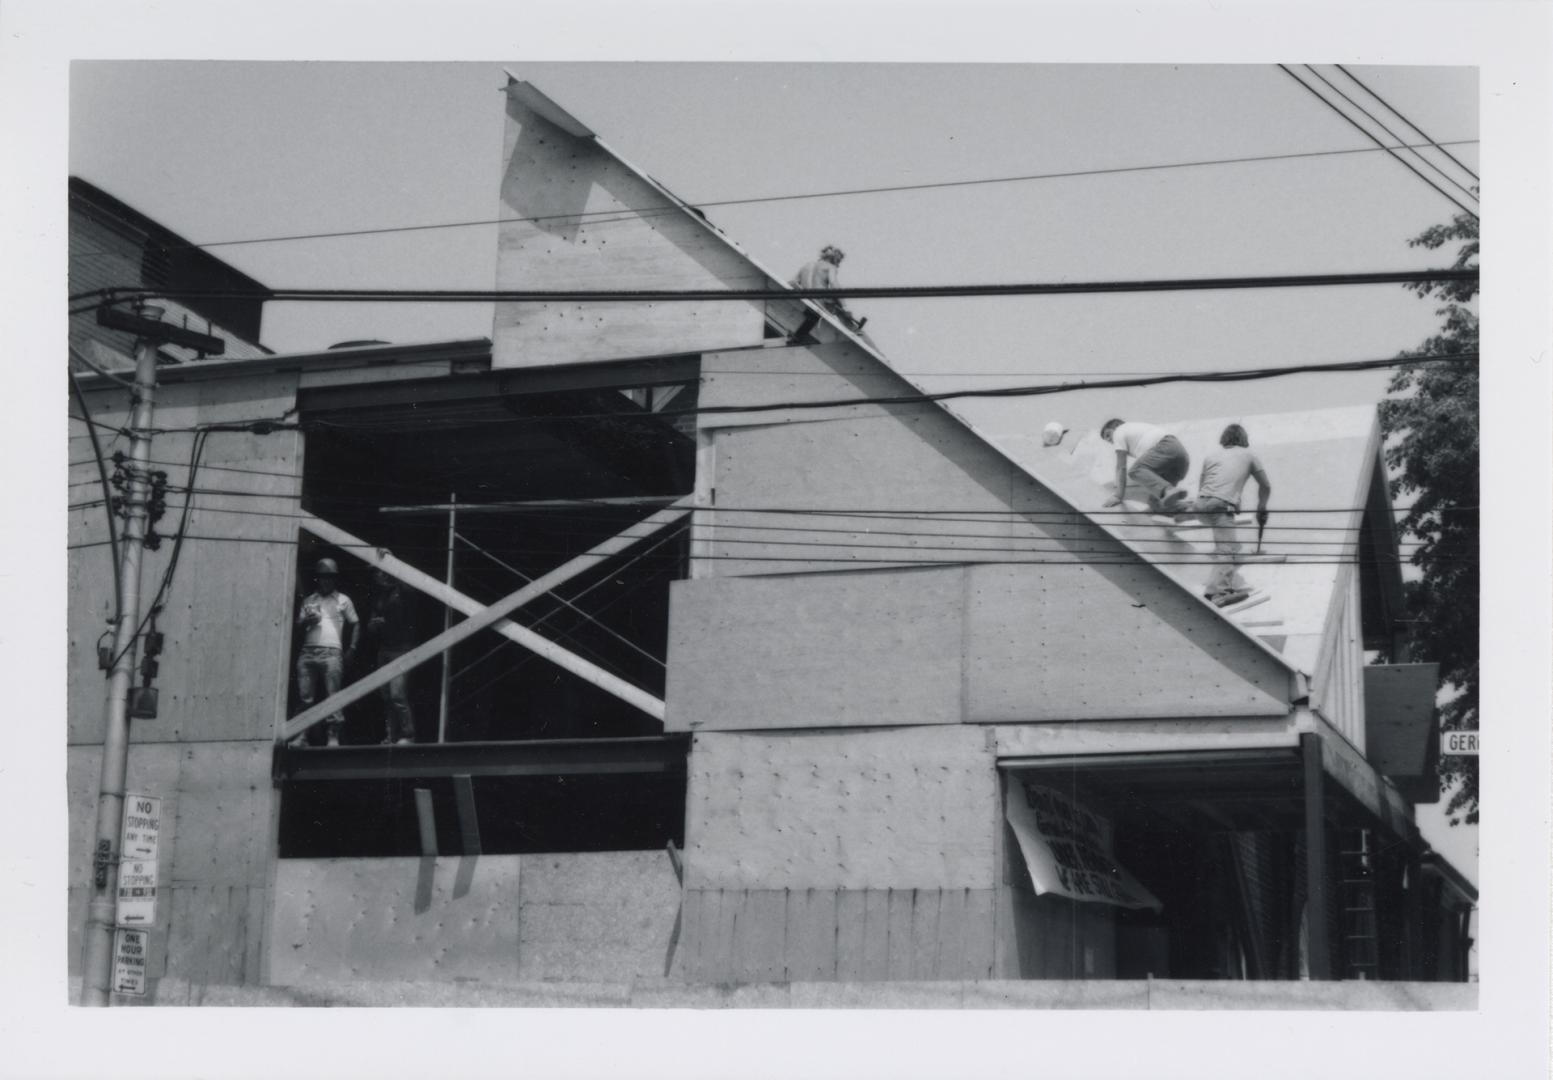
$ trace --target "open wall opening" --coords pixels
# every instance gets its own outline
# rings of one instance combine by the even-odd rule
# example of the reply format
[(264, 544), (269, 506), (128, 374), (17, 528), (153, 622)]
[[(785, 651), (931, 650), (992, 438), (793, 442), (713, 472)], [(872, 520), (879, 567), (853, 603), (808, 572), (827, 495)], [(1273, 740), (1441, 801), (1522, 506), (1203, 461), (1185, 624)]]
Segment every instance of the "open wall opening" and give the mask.
[[(462, 835), (446, 785), (453, 769), (473, 776), (481, 846), (486, 852), (582, 851), (661, 846), (683, 830), (683, 747), (663, 736), (662, 721), (609, 687), (612, 679), (661, 701), (665, 685), (669, 584), (688, 575), (688, 520), (650, 534), (512, 612), (507, 618), (583, 662), (566, 667), (486, 628), (405, 673), (400, 699), (386, 687), (344, 707), (338, 747), (325, 746), (327, 725), (315, 725), (298, 745), (279, 752), (277, 771), (283, 785), (281, 855), (409, 854), (421, 850), (414, 788), (431, 790), (447, 851), (459, 851)], [(381, 573), (373, 559), (383, 552), (483, 606), (496, 603), (694, 490), (694, 371), (681, 362), (661, 372), (579, 373), (573, 383), (560, 373), (484, 375), (413, 385), (389, 383), (313, 392), (301, 401), (306, 449), (302, 507), (331, 528), (298, 534), (298, 604), (314, 586), (317, 561), (331, 558), (359, 617), (356, 656), (342, 678), (346, 686), (464, 619), (436, 597)], [(303, 709), (294, 669), (288, 716)], [(401, 702), (407, 704), (414, 733), (406, 743)], [(304, 636), (294, 633), (293, 670)]]

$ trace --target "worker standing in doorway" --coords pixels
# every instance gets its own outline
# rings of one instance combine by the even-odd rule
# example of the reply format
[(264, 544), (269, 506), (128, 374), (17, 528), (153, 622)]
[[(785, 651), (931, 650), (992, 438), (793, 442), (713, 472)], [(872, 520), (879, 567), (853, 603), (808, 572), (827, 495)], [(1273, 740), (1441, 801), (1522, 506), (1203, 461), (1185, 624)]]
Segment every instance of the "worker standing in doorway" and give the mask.
[[(1129, 480), (1145, 490), (1151, 514), (1168, 514), (1176, 512), (1187, 499), (1187, 492), (1176, 487), (1187, 475), (1190, 459), (1185, 447), (1175, 436), (1154, 425), (1113, 418), (1102, 426), (1101, 436), (1116, 448), (1115, 494), (1102, 505), (1107, 508), (1122, 505), (1125, 500)], [(1131, 469), (1127, 464), (1129, 457), (1134, 460)]]
[[(402, 584), (397, 578), (380, 569), (375, 572), (371, 613), (366, 626), (376, 639), (377, 663), (379, 669), (409, 652), (415, 645), (410, 609)], [(385, 713), (385, 744), (409, 744), (415, 741), (415, 725), (408, 693), (408, 671), (392, 678), (380, 691)]]
[(1212, 526), (1215, 559), (1218, 563), (1206, 586), (1205, 596), (1217, 606), (1222, 607), (1237, 603), (1250, 595), (1247, 586), (1239, 574), (1235, 560), (1242, 547), (1238, 540), (1235, 523), (1244, 486), (1253, 476), (1259, 485), (1256, 518), (1260, 528), (1266, 525), (1271, 487), (1266, 471), (1259, 459), (1249, 448), (1249, 435), (1240, 424), (1230, 424), (1221, 433), (1220, 448), (1207, 455), (1202, 467), (1197, 498), (1180, 518), (1194, 516)]
[[(323, 698), (333, 696), (341, 688), (345, 668), (353, 660), (358, 616), (352, 601), (337, 588), (338, 568), (333, 559), (323, 558), (315, 566), (316, 589), (304, 599), (296, 624), (304, 631), (304, 639), (296, 670), (299, 698), (304, 711)], [(344, 714), (336, 712), (326, 718), (327, 746), (339, 746)]]
[[(845, 256), (844, 251), (833, 245), (827, 245), (822, 249), (819, 258), (806, 264), (789, 284), (798, 289), (840, 289), (839, 268)], [(853, 330), (861, 330), (866, 319), (860, 320), (849, 311), (839, 298), (827, 298), (820, 302)], [(789, 344), (815, 344), (810, 334), (819, 321), (819, 314), (810, 309), (799, 327), (788, 339)]]

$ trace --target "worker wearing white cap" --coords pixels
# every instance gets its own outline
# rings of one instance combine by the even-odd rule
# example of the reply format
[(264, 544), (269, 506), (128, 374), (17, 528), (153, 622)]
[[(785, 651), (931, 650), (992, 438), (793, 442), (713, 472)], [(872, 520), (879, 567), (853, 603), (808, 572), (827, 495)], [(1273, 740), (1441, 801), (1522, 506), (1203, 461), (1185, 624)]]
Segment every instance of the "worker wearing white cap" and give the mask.
[(1042, 437), (1042, 446), (1047, 447), (1056, 446), (1060, 444), (1064, 436), (1069, 429), (1057, 421), (1051, 421), (1044, 427)]
[[(316, 590), (304, 599), (296, 622), (304, 635), (296, 670), (298, 695), (303, 710), (338, 692), (342, 685), (344, 669), (353, 659), (355, 630), (359, 621), (351, 599), (337, 589), (338, 569), (333, 559), (319, 559), (315, 567)], [(328, 746), (339, 746), (343, 715), (337, 712), (325, 719)]]

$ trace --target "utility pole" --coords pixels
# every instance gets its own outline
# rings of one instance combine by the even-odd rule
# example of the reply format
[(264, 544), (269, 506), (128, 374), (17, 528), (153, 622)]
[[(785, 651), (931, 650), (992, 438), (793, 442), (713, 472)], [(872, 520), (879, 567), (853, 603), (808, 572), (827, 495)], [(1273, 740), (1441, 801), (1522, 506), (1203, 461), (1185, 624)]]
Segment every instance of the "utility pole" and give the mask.
[(140, 585), (143, 543), (146, 538), (152, 494), (149, 471), (158, 345), (166, 340), (220, 354), (224, 348), (222, 340), (160, 322), (161, 309), (142, 305), (133, 314), (108, 308), (99, 309), (98, 322), (136, 333), (134, 385), (129, 429), (131, 441), (125, 504), (126, 520), (120, 552), (118, 615), (105, 708), (105, 725), (90, 892), (83, 941), (81, 1005), (103, 1007), (110, 1005), (119, 868), (129, 742), (128, 693), (133, 673), (140, 618)]
[(82, 1006), (109, 1006), (113, 961), (116, 899), (129, 738), (128, 693), (134, 666), (134, 648), (140, 616), (140, 586), (142, 546), (146, 534), (150, 489), (148, 472), (156, 376), (157, 340), (142, 335), (136, 342), (135, 383), (132, 402), (130, 464), (126, 496), (126, 520), (120, 552), (120, 591), (113, 657), (105, 706), (105, 727), (93, 861), (93, 873), (83, 945)]

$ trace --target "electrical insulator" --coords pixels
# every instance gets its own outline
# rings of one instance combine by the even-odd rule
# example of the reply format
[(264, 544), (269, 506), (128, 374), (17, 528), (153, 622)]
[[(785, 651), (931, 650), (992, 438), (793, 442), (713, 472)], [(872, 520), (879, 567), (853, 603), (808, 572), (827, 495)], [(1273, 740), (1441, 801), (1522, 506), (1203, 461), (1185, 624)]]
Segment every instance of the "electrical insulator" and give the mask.
[(161, 631), (152, 630), (145, 634), (143, 646), (144, 655), (148, 657), (159, 656), (164, 648), (165, 636)]

